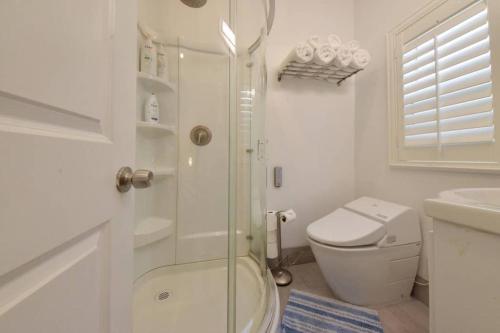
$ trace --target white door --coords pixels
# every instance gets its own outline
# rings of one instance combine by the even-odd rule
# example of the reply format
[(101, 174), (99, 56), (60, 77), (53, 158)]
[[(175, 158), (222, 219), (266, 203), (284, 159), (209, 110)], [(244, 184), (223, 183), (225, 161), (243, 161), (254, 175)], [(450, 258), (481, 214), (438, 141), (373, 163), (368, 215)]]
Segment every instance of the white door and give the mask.
[(0, 0), (0, 317), (0, 333), (58, 333), (129, 332), (131, 317), (133, 191), (121, 195), (115, 188), (115, 174), (121, 166), (131, 166), (134, 155), (135, 61), (136, 11), (133, 0), (72, 0)]

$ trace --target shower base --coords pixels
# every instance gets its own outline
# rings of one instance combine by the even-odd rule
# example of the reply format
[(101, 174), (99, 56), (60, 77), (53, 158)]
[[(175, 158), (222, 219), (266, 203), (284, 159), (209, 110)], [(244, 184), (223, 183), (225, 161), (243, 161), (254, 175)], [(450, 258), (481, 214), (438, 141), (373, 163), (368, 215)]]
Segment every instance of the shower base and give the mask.
[[(219, 333), (226, 332), (227, 314), (227, 260), (215, 260), (204, 262), (170, 266), (159, 268), (147, 273), (136, 281), (134, 291), (134, 333), (190, 333), (194, 332)], [(271, 332), (271, 327), (275, 325), (278, 304), (275, 300), (275, 294), (270, 297), (266, 294), (266, 285), (255, 262), (246, 256), (237, 259), (237, 305), (236, 332)], [(273, 293), (277, 290), (273, 284), (271, 289)]]

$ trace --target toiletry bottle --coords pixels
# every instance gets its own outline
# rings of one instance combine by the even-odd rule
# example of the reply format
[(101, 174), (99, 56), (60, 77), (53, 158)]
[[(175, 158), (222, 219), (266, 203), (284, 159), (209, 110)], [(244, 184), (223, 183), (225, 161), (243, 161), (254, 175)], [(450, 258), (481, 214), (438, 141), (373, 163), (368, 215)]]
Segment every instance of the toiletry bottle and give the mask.
[(163, 43), (159, 46), (157, 55), (158, 65), (158, 75), (161, 79), (166, 80), (168, 80), (168, 65), (167, 50), (166, 46)]
[(140, 68), (141, 72), (151, 75), (156, 76), (157, 74), (157, 56), (156, 47), (151, 39), (147, 38), (144, 42), (141, 51), (141, 59)]
[(144, 110), (144, 118), (145, 122), (155, 123), (159, 123), (159, 104), (155, 94), (151, 94), (151, 96), (147, 99)]

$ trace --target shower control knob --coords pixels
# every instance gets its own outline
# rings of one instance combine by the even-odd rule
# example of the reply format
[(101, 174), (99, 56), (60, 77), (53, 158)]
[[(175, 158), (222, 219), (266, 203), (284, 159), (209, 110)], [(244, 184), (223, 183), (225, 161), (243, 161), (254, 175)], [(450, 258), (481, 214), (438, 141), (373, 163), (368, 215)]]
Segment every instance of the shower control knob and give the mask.
[(191, 141), (196, 145), (199, 146), (204, 146), (211, 142), (212, 137), (212, 133), (210, 129), (209, 128), (205, 126), (200, 125), (193, 128), (190, 134)]
[(152, 171), (148, 170), (136, 170), (134, 173), (130, 167), (122, 167), (118, 172), (116, 176), (116, 186), (119, 192), (124, 193), (129, 191), (132, 186), (137, 189), (147, 188), (151, 186), (154, 175)]

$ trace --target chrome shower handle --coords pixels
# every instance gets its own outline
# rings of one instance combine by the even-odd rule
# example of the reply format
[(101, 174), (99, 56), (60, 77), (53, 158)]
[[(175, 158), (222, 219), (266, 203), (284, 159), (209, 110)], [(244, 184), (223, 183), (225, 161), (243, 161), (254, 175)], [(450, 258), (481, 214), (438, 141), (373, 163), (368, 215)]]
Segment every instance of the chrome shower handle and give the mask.
[(205, 126), (200, 125), (193, 128), (190, 134), (191, 141), (196, 145), (199, 146), (204, 146), (211, 142), (212, 137), (212, 133), (210, 129), (209, 128)]

